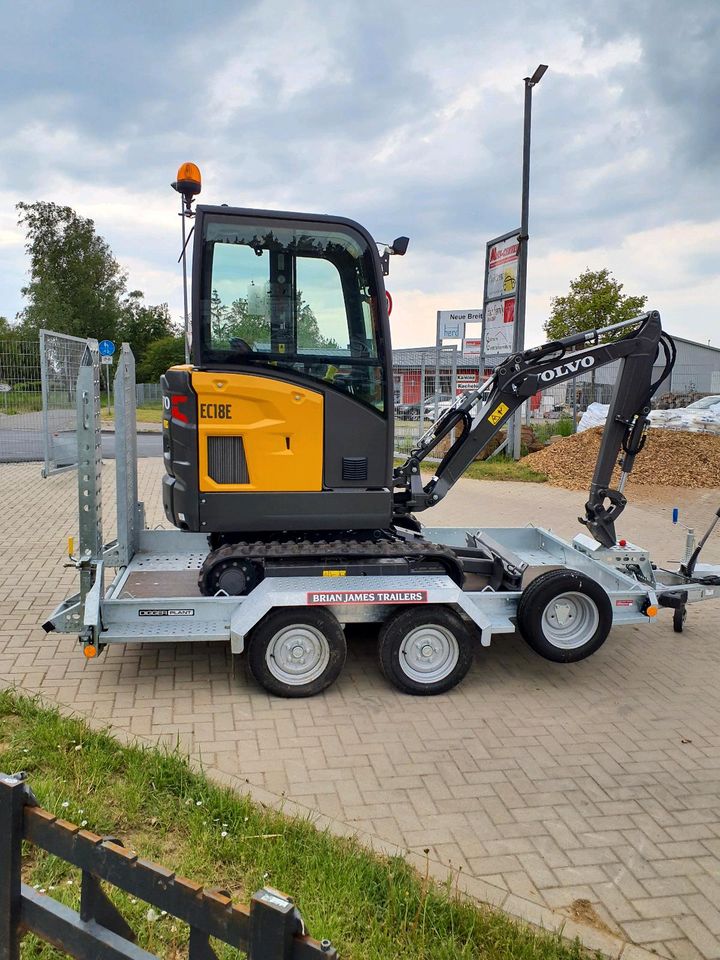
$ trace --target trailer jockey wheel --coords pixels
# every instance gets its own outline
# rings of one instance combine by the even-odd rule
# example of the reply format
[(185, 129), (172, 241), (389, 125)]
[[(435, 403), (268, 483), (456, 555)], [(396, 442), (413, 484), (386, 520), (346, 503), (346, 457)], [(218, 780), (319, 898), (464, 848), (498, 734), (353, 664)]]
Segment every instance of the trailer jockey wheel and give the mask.
[(273, 610), (252, 631), (247, 651), (249, 671), (258, 683), (269, 692), (279, 696), (297, 698), (315, 695), (331, 685), (339, 675), (346, 660), (346, 641), (342, 628), (334, 615), (325, 609), (309, 610), (298, 606)]
[(468, 672), (473, 659), (473, 644), (471, 635), (463, 620), (453, 611), (441, 606), (437, 607), (418, 606), (403, 611), (390, 618), (381, 629), (378, 640), (378, 655), (381, 669), (385, 677), (402, 692), (418, 695), (430, 695), (445, 692), (457, 685)]
[(676, 633), (683, 633), (687, 617), (687, 609), (684, 603), (683, 605), (677, 608), (673, 612), (673, 628)]
[(534, 579), (524, 590), (518, 606), (517, 622), (520, 633), (531, 648), (546, 659), (556, 662), (576, 662), (593, 654), (605, 641), (612, 625), (612, 608), (608, 595), (598, 583), (585, 575), (570, 570), (551, 570)]

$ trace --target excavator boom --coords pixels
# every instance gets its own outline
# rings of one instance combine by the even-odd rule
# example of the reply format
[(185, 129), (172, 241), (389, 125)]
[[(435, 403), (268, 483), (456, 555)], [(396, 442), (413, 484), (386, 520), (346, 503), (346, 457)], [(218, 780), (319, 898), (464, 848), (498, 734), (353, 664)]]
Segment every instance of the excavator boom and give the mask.
[[(396, 519), (424, 510), (440, 501), (472, 462), (520, 406), (538, 391), (616, 361), (620, 365), (582, 522), (603, 546), (613, 546), (616, 541), (614, 522), (627, 504), (622, 490), (644, 441), (652, 395), (673, 367), (675, 356), (674, 342), (662, 330), (659, 313), (653, 311), (621, 324), (576, 334), (507, 357), (488, 380), (477, 388), (460, 395), (456, 401), (420, 439), (404, 464), (395, 470), (394, 506)], [(454, 428), (460, 428), (460, 434), (441, 460), (433, 477), (423, 484), (419, 465)], [(612, 473), (621, 452), (621, 481), (618, 489), (610, 488)], [(664, 356), (662, 373), (653, 381), (655, 365), (661, 351)], [(601, 342), (605, 338), (628, 328), (628, 332), (618, 339)]]

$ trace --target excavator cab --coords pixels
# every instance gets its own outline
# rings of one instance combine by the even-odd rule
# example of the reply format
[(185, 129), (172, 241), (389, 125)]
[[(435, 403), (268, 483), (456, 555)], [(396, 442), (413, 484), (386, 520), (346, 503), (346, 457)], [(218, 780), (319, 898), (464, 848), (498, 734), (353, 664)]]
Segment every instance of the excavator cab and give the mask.
[(166, 515), (178, 528), (211, 533), (290, 530), (335, 530), (385, 528), (391, 522), (393, 501), (391, 351), (382, 261), (376, 243), (361, 225), (343, 218), (198, 205), (195, 215), (192, 278), (192, 364), (172, 367), (163, 378), (165, 475), (163, 489)]

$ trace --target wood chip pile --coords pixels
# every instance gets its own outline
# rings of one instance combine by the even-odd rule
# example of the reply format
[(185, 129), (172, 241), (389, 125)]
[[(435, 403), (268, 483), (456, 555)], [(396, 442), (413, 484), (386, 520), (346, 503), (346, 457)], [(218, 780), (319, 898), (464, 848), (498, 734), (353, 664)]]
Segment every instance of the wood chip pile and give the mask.
[[(694, 488), (713, 487), (720, 488), (720, 436), (706, 434), (654, 429), (649, 431), (645, 447), (636, 459), (633, 471), (628, 482), (643, 485), (662, 485)], [(588, 488), (599, 450), (602, 428), (593, 428), (576, 435), (564, 438), (524, 458), (523, 463), (547, 475), (552, 484), (575, 490)], [(612, 484), (617, 485), (619, 473), (616, 469)]]

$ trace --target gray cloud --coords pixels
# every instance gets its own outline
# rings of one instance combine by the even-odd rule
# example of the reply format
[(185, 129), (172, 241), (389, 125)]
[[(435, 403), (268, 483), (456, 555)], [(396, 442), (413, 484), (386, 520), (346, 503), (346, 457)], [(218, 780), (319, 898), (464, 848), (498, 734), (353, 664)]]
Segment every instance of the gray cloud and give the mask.
[[(171, 271), (177, 242), (169, 182), (180, 160), (195, 159), (205, 171), (207, 201), (312, 209), (355, 216), (382, 239), (408, 232), (425, 288), (432, 289), (432, 262), (440, 254), (446, 275), (478, 277), (477, 255), (487, 238), (516, 225), (519, 214), (522, 77), (543, 59), (551, 68), (534, 97), (531, 233), (538, 245), (561, 241), (573, 251), (618, 244), (630, 233), (679, 221), (703, 222), (720, 216), (717, 188), (720, 7), (705, 0), (586, 3), (562, 0), (551, 6), (536, 1), (500, 10), (496, 4), (457, 2), (330, 4), (263, 2), (192, 4), (48, 2), (28, 10), (19, 4), (4, 11), (8, 43), (0, 70), (5, 97), (0, 108), (0, 169), (7, 203), (44, 197), (66, 203), (66, 190), (82, 212), (82, 194), (126, 197), (129, 205), (168, 206), (168, 223), (140, 217), (133, 232), (132, 209), (97, 221), (118, 255), (144, 262), (149, 270)], [(8, 267), (0, 275), (0, 313), (16, 310), (22, 277)], [(686, 270), (717, 270), (711, 258)]]

